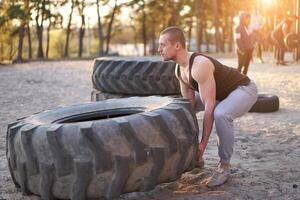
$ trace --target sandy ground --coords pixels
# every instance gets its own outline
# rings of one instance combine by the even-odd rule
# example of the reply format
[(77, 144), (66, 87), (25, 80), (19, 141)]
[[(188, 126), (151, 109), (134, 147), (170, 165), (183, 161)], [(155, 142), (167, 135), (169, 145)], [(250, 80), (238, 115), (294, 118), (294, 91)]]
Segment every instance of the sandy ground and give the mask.
[[(145, 193), (134, 193), (124, 194), (119, 198), (128, 200), (139, 199), (145, 200), (162, 199), (183, 200), (214, 199), (300, 199), (300, 64), (293, 63), (288, 66), (276, 66), (269, 62), (263, 64), (251, 64), (249, 76), (257, 83), (260, 93), (277, 94), (280, 98), (280, 110), (273, 113), (249, 113), (235, 121), (235, 148), (232, 160), (232, 178), (222, 186), (212, 189), (207, 188), (202, 182), (212, 171), (218, 162), (215, 131), (213, 131), (205, 156), (206, 165), (204, 169), (196, 169), (182, 175), (181, 179), (171, 183), (160, 184), (152, 191)], [(90, 78), (92, 67), (92, 61), (58, 61), (56, 62), (35, 62), (20, 64), (0, 66), (0, 199), (40, 199), (36, 196), (23, 196), (14, 186), (8, 171), (7, 163), (5, 154), (6, 130), (8, 123), (13, 122), (18, 118), (42, 111), (55, 108), (61, 105), (69, 105), (90, 101), (91, 82)], [(236, 66), (235, 58), (218, 59), (230, 66)], [(197, 116), (200, 127), (202, 122), (202, 113), (198, 113)]]

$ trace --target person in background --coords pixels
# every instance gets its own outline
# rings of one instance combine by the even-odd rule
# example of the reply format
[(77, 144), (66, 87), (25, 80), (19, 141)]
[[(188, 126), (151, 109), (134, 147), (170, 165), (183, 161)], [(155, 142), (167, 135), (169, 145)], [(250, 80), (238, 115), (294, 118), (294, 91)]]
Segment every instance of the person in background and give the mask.
[(276, 64), (279, 65), (285, 65), (286, 63), (284, 62), (285, 48), (284, 37), (289, 33), (291, 25), (292, 25), (295, 20), (296, 22), (297, 17), (294, 15), (288, 15), (287, 17), (278, 24), (276, 25), (274, 29), (271, 33), (271, 38), (276, 47)]
[(253, 42), (252, 37), (248, 29), (248, 25), (250, 24), (250, 20), (251, 18), (250, 14), (246, 12), (242, 12), (239, 17), (240, 21), (235, 31), (235, 38), (237, 46), (236, 49), (237, 49), (238, 63), (238, 71), (246, 75), (247, 74), (249, 65), (252, 58), (253, 46)]
[(250, 33), (252, 37), (253, 46), (256, 47), (256, 54), (259, 63), (263, 63), (264, 62), (262, 57), (263, 47), (263, 43), (264, 39), (263, 34), (263, 29), (265, 22), (264, 23), (264, 18), (259, 14), (257, 10), (251, 15), (251, 18), (250, 23), (248, 28)]

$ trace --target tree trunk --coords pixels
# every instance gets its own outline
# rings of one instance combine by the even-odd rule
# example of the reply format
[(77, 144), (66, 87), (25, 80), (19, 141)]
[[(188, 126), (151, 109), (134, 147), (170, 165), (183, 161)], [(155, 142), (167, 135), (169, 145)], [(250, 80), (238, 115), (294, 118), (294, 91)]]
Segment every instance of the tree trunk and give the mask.
[(0, 61), (3, 61), (4, 59), (4, 46), (2, 41), (0, 44)]
[[(22, 44), (24, 40), (24, 34), (27, 34), (28, 37), (30, 37), (30, 29), (29, 24), (30, 14), (30, 10), (29, 1), (31, 0), (23, 0), (24, 4), (25, 18), (23, 22), (23, 39)], [(31, 37), (30, 40), (28, 38), (28, 59), (30, 60), (32, 57), (31, 40)]]
[(75, 4), (74, 0), (72, 0), (71, 9), (71, 11), (69, 15), (69, 17), (66, 33), (66, 40), (65, 45), (64, 56), (65, 58), (69, 57), (69, 43), (71, 28), (72, 18), (74, 7), (74, 2)]
[(215, 42), (216, 48), (216, 52), (219, 52), (220, 50), (220, 40), (219, 23), (219, 9), (218, 0), (213, 0), (213, 4), (214, 18), (215, 35)]
[(42, 16), (40, 30), (39, 46), (39, 47), (41, 54), (40, 58), (44, 58), (43, 43), (43, 27), (45, 16), (45, 2), (46, 4), (45, 0), (41, 3), (43, 3), (42, 6)]
[(204, 34), (206, 46), (206, 53), (209, 53), (210, 52), (209, 47), (209, 45), (210, 41), (209, 36), (207, 32), (207, 26), (206, 28), (207, 24), (206, 23), (202, 25), (204, 25), (203, 29), (204, 27)]
[(84, 0), (83, 0), (81, 4), (81, 9), (79, 4), (79, 11), (81, 18), (81, 26), (79, 30), (79, 43), (78, 56), (81, 57), (82, 57), (83, 49), (83, 40), (85, 33), (85, 16), (83, 12), (84, 12), (85, 3)]
[(145, 1), (143, 0), (143, 5), (142, 10), (143, 14), (142, 21), (142, 30), (143, 46), (144, 56), (148, 55), (147, 54), (147, 39), (146, 24), (146, 18), (145, 5)]
[(27, 17), (31, 16), (30, 15), (30, 13), (29, 0), (25, 0), (23, 1), (24, 3), (25, 17), (26, 18), (22, 20), (21, 25), (19, 29), (19, 36), (18, 51), (17, 60), (18, 62), (22, 62), (23, 60), (23, 48), (24, 34), (26, 30), (26, 25), (28, 24), (29, 27), (29, 23)]
[(225, 42), (226, 32), (225, 34), (226, 30), (225, 32), (224, 27), (222, 27), (222, 32), (220, 34), (220, 51), (221, 49), (222, 53), (225, 53)]
[(27, 25), (27, 33), (28, 47), (28, 60), (31, 60), (32, 58), (32, 52), (31, 37), (31, 31), (29, 23)]
[(46, 57), (48, 60), (49, 56), (49, 50), (50, 40), (50, 36), (51, 22), (51, 17), (49, 20), (49, 24), (47, 28), (47, 40), (46, 53)]
[(196, 42), (196, 50), (199, 52), (201, 52), (202, 34), (203, 27), (202, 18), (203, 20), (202, 13), (202, 2), (203, 4), (202, 0), (197, 0), (196, 4), (197, 10), (197, 26), (196, 25), (197, 29)]
[(156, 37), (155, 33), (156, 29), (155, 28), (155, 24), (153, 24), (152, 29), (152, 44), (151, 55), (155, 55), (157, 51), (156, 48), (157, 50), (156, 45)]
[(113, 11), (109, 22), (107, 35), (106, 46), (106, 54), (110, 53), (109, 52), (109, 48), (111, 36), (112, 28), (113, 23), (115, 15), (117, 8), (117, 0), (115, 0), (115, 3)]
[(97, 19), (98, 23), (98, 42), (99, 42), (98, 46), (99, 56), (102, 56), (104, 53), (104, 44), (103, 29), (100, 15), (100, 11), (99, 0), (97, 0), (97, 17), (98, 21)]
[(37, 58), (44, 58), (43, 47), (43, 27), (44, 13), (45, 5), (45, 1), (42, 1), (42, 10), (41, 19), (41, 23), (39, 23), (40, 14), (40, 10), (39, 7), (37, 11), (36, 22), (37, 35), (38, 41), (38, 45)]
[(234, 35), (233, 28), (234, 30), (233, 16), (229, 16), (229, 27), (231, 27), (229, 30), (229, 35), (228, 50), (229, 52), (233, 52), (233, 44), (234, 42), (233, 39), (234, 41), (233, 36), (234, 38), (233, 33)]
[(83, 48), (83, 38), (85, 34), (85, 16), (83, 15), (81, 16), (82, 22), (79, 32), (79, 49), (78, 56), (80, 57), (82, 56)]
[(228, 51), (228, 44), (226, 48), (226, 44), (229, 38), (230, 32), (230, 28), (227, 27), (230, 27), (229, 18), (230, 17), (224, 16), (225, 23), (223, 27), (222, 28), (222, 40), (223, 52), (225, 53), (227, 49), (227, 53)]
[(37, 27), (38, 43), (38, 51), (37, 58), (44, 58), (43, 47), (42, 43), (43, 41), (43, 30), (41, 26), (40, 26), (38, 27)]
[(14, 52), (14, 45), (13, 41), (10, 41), (9, 46), (10, 46), (9, 51), (9, 60), (13, 60)]
[[(193, 24), (193, 20), (191, 19), (189, 23), (188, 36), (188, 45), (187, 49), (189, 50), (191, 47), (192, 34)], [(199, 51), (197, 47), (197, 51), (200, 52), (200, 49)]]
[(197, 33), (196, 44), (197, 48), (196, 48), (198, 52), (201, 52), (201, 46), (203, 42), (202, 40), (203, 34), (203, 26), (201, 21), (199, 25), (198, 25), (199, 27), (197, 29)]
[(18, 33), (19, 37), (18, 47), (17, 62), (22, 62), (23, 60), (22, 56), (23, 48), (23, 42), (25, 27), (25, 25), (22, 21), (22, 24), (19, 29)]

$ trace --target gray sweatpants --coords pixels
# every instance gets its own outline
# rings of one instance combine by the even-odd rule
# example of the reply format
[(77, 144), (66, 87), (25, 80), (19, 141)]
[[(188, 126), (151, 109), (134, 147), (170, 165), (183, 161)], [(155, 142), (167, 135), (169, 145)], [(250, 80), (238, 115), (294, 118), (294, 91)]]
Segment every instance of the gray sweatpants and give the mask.
[(216, 130), (218, 138), (218, 151), (221, 163), (229, 163), (233, 152), (234, 140), (234, 135), (233, 120), (243, 115), (248, 112), (257, 100), (257, 88), (255, 83), (252, 80), (248, 85), (244, 86), (240, 86), (229, 94), (225, 99), (217, 103), (214, 112), (214, 117)]

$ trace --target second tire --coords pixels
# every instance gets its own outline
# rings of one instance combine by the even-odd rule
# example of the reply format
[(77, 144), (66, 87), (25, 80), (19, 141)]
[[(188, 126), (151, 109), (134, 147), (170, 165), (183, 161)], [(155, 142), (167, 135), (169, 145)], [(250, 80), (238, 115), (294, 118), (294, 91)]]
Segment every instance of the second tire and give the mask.
[(119, 94), (123, 94), (143, 96), (148, 95), (169, 95), (180, 94), (180, 90), (179, 83), (174, 74), (175, 68), (175, 63), (171, 61), (167, 62), (156, 60), (123, 59), (113, 58), (99, 58), (94, 61), (94, 66), (92, 76), (93, 87), (98, 90), (106, 93)]

